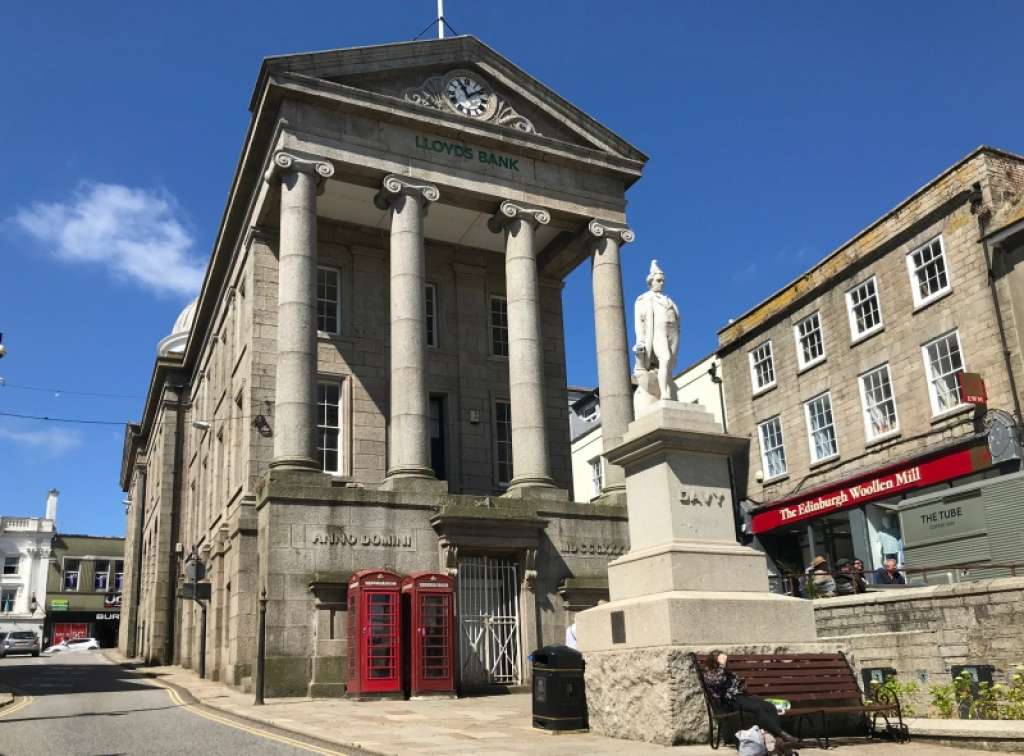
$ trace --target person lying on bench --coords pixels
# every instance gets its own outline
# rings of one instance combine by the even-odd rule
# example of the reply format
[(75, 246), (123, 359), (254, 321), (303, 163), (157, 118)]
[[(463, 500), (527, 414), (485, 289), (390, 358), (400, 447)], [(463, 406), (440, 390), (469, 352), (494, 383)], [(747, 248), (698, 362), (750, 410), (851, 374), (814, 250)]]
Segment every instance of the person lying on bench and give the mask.
[(774, 736), (778, 742), (778, 750), (783, 753), (789, 753), (799, 740), (782, 729), (781, 722), (776, 705), (745, 692), (743, 682), (733, 673), (726, 668), (728, 655), (717, 649), (708, 654), (702, 663), (702, 671), (708, 690), (717, 697), (725, 709), (744, 712), (745, 718)]

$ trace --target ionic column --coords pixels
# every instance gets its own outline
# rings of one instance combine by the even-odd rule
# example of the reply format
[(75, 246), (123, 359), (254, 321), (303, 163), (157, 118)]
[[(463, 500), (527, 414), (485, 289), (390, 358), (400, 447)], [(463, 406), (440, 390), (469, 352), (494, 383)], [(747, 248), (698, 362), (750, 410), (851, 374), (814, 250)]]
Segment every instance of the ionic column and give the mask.
[(550, 215), (545, 210), (504, 201), (489, 222), (489, 228), (496, 233), (504, 230), (506, 242), (506, 295), (507, 299), (513, 475), (509, 490), (513, 494), (522, 489), (555, 487), (551, 477), (545, 419), (544, 362), (535, 238), (535, 228), (550, 221)]
[[(633, 231), (626, 226), (616, 226), (593, 219), (587, 227), (591, 236), (592, 272), (601, 428), (603, 449), (608, 449), (618, 444), (633, 418), (633, 408), (620, 257), (621, 244), (632, 242), (635, 238)], [(603, 478), (602, 496), (625, 497), (625, 476), (622, 468), (606, 462)]]
[(391, 211), (390, 229), (390, 426), (389, 461), (386, 484), (391, 488), (405, 479), (434, 480), (435, 476), (430, 464), (428, 393), (426, 383), (425, 257), (423, 224), (429, 202), (440, 199), (437, 186), (396, 175), (387, 175), (375, 199), (377, 206)]
[(301, 469), (320, 469), (320, 462), (316, 459), (315, 418), (317, 356), (315, 287), (317, 258), (316, 201), (326, 179), (334, 174), (332, 163), (277, 151), (265, 178), (271, 184), (280, 183), (280, 216), (277, 352), (275, 395), (274, 457), (270, 466)]

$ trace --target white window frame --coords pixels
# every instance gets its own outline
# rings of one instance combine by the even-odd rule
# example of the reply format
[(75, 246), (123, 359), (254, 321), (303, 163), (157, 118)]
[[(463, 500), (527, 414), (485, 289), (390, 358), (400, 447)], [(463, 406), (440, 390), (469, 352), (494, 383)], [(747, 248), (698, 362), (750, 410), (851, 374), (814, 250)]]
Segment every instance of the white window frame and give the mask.
[(941, 377), (952, 375), (966, 370), (966, 361), (958, 330), (954, 329), (926, 342), (921, 347), (926, 379), (933, 417), (944, 415), (955, 412), (966, 406), (962, 401), (953, 406), (941, 408), (938, 401), (938, 393), (935, 387), (936, 378), (932, 372), (931, 361), (928, 351), (929, 347), (952, 336), (956, 341), (960, 362), (959, 370), (955, 370)]
[[(16, 585), (15, 587), (5, 588), (0, 588), (0, 614), (4, 614), (15, 613), (17, 604), (18, 588)], [(10, 597), (10, 602), (8, 607), (4, 609), (4, 597), (5, 595)]]
[[(337, 267), (317, 266), (316, 295), (316, 307), (317, 329), (319, 334), (330, 335), (337, 335), (341, 333), (342, 326), (341, 315), (341, 271)], [(320, 327), (320, 303), (330, 304), (332, 300), (320, 297), (320, 273), (328, 274), (334, 277), (335, 289), (337, 296), (333, 301), (335, 326), (334, 330), (325, 329)]]
[[(514, 463), (511, 426), (511, 402), (506, 399), (495, 399), (493, 403), (494, 419), (494, 426), (493, 435), (495, 448), (494, 477), (498, 486), (504, 488), (511, 484), (514, 473)], [(508, 424), (508, 439), (502, 439), (499, 434), (499, 406), (507, 407)], [(501, 459), (503, 446), (507, 448), (508, 480), (503, 480), (501, 473), (501, 468), (504, 463)]]
[(591, 472), (591, 477), (593, 497), (601, 496), (603, 488), (603, 477), (604, 473), (603, 466), (603, 458), (599, 456), (589, 460)]
[[(858, 342), (876, 333), (884, 328), (884, 318), (877, 275), (871, 275), (849, 289), (845, 295), (846, 304), (852, 343)], [(876, 301), (878, 313), (878, 323), (862, 332), (857, 331), (857, 320), (854, 310), (853, 296), (855, 292), (870, 284), (873, 285), (874, 293), (873, 295)]]
[(430, 283), (425, 283), (425, 306), (426, 346), (429, 348), (437, 348), (439, 344), (438, 295), (438, 288), (436, 284)]
[[(804, 402), (804, 414), (809, 446), (810, 463), (814, 465), (836, 459), (840, 456), (834, 409), (830, 391), (825, 391), (809, 399)], [(835, 448), (833, 453), (825, 456), (817, 457), (814, 436), (815, 431), (811, 423), (811, 405), (824, 398), (828, 398), (828, 411), (831, 421), (829, 425), (821, 428), (830, 427)]]
[[(794, 336), (796, 347), (798, 364), (798, 368), (802, 371), (821, 363), (826, 359), (825, 340), (824, 331), (821, 320), (820, 311), (815, 311), (797, 322), (793, 327)], [(804, 354), (803, 339), (807, 336), (801, 336), (801, 326), (812, 319), (816, 319), (816, 329), (821, 345), (821, 354), (817, 357), (809, 361), (805, 361)]]
[[(756, 396), (774, 387), (777, 382), (777, 374), (774, 363), (774, 353), (772, 340), (768, 339), (755, 347), (748, 352), (748, 359), (753, 395)], [(770, 381), (760, 385), (757, 371), (757, 365), (765, 361), (755, 357), (755, 354), (767, 346), (767, 362), (771, 377)]]
[[(20, 565), (21, 559), (20, 555), (7, 555), (3, 557), (2, 573), (2, 577), (14, 577), (19, 575), (20, 571)], [(14, 560), (14, 572), (8, 572), (8, 560)]]
[[(939, 235), (914, 249), (906, 255), (907, 266), (915, 309), (919, 309), (926, 306), (948, 294), (952, 289), (952, 284), (949, 265), (944, 246), (943, 237)], [(934, 244), (938, 244), (939, 254), (933, 259), (941, 259), (946, 282), (945, 286), (924, 297), (921, 296), (919, 273), (924, 266), (917, 266), (914, 260), (914, 256), (930, 248)]]
[[(112, 559), (98, 559), (94, 561), (93, 588), (94, 592), (102, 592), (106, 593), (110, 590), (111, 572), (111, 567)], [(101, 562), (107, 562), (107, 568), (104, 572), (98, 569)], [(102, 588), (97, 584), (100, 577), (105, 575), (105, 580)]]
[[(343, 433), (344, 427), (344, 388), (343, 381), (335, 379), (321, 378), (317, 382), (316, 417), (317, 449), (322, 472), (333, 475), (341, 475), (343, 469), (344, 437)], [(329, 425), (324, 418), (326, 402), (321, 401), (321, 391), (325, 386), (337, 390), (337, 401), (335, 406), (337, 425)], [(324, 458), (326, 448), (322, 442), (323, 438), (322, 434), (327, 431), (333, 431), (336, 435), (336, 463), (333, 468), (328, 468)]]
[[(499, 295), (490, 295), (488, 303), (488, 320), (490, 351), (491, 355), (508, 359), (509, 338), (507, 298)], [(496, 324), (494, 305), (498, 301), (504, 303), (504, 313), (505, 321), (504, 325)], [(496, 328), (504, 331), (504, 353), (499, 352), (496, 348), (497, 342), (495, 338), (495, 330)]]
[[(66, 558), (62, 564), (61, 577), (61, 592), (76, 592), (80, 591), (81, 587), (82, 560), (77, 558)], [(67, 576), (72, 573), (76, 574), (75, 588), (67, 588)], [(73, 561), (77, 563), (77, 569), (73, 571), (67, 570), (67, 565), (69, 561)]]
[[(892, 373), (889, 363), (884, 363), (861, 374), (858, 378), (858, 384), (861, 401), (866, 440), (870, 443), (897, 435), (900, 431), (899, 418), (892, 378)], [(889, 391), (888, 401), (892, 403), (892, 427), (882, 433), (874, 433), (871, 411), (883, 404), (885, 400), (870, 406), (867, 393), (866, 380), (871, 376), (884, 370)]]
[[(780, 415), (776, 415), (758, 424), (758, 441), (764, 478), (762, 482), (767, 482), (785, 477), (788, 473), (788, 464), (785, 451), (785, 444)], [(777, 450), (781, 451), (782, 471), (772, 474), (768, 454)], [(767, 444), (765, 430), (772, 425), (777, 426), (779, 445), (770, 448)]]
[(124, 560), (114, 560), (114, 573), (112, 591), (118, 592), (123, 590), (124, 574)]

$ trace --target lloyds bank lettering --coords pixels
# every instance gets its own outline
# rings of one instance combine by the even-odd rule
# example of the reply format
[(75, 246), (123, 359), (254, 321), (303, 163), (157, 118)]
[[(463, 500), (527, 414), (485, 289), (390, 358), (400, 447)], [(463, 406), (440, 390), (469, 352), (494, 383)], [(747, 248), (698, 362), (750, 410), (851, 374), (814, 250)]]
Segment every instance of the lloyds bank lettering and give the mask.
[(415, 137), (416, 147), (425, 151), (439, 153), (454, 157), (495, 166), (519, 173), (519, 158), (514, 158), (491, 151), (471, 147), (467, 145), (448, 141), (441, 139), (419, 135)]

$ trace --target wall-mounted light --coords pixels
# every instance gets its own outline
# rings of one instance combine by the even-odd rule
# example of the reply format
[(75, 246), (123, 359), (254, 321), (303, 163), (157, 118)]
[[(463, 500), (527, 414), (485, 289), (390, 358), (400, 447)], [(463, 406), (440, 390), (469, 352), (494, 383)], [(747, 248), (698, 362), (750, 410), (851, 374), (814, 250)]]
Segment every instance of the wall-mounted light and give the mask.
[(265, 416), (261, 414), (254, 416), (253, 422), (253, 426), (257, 429), (261, 436), (267, 437), (272, 436), (273, 432)]
[(194, 420), (191, 422), (192, 428), (203, 431), (209, 431), (211, 427), (211, 423), (204, 421)]

